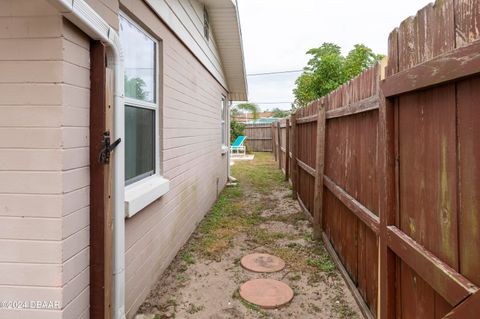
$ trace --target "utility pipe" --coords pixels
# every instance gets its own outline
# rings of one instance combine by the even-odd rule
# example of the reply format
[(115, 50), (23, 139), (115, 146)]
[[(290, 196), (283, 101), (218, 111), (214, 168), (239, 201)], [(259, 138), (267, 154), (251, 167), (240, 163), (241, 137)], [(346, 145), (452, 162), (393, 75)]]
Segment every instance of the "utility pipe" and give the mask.
[[(123, 142), (124, 138), (124, 81), (123, 58), (119, 37), (116, 31), (102, 18), (83, 0), (47, 0), (58, 9), (60, 13), (93, 39), (102, 41), (108, 47), (107, 58), (108, 64), (114, 68), (114, 129), (113, 136), (116, 141), (119, 137)], [(124, 143), (120, 143), (115, 149), (113, 156), (114, 173), (113, 184), (114, 182), (113, 203), (114, 216), (113, 261), (114, 266), (113, 273), (113, 283), (114, 287), (113, 302), (113, 319), (125, 319), (125, 222), (124, 199)]]

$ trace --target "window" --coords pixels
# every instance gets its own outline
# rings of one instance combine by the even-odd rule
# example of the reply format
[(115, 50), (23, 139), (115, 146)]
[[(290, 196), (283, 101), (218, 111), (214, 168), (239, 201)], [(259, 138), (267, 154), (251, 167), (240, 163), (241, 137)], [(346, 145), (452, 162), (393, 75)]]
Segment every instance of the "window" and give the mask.
[(227, 117), (227, 102), (225, 97), (223, 96), (222, 95), (221, 104), (221, 141), (223, 146), (226, 146), (227, 144), (227, 135), (228, 133), (226, 129)]
[(120, 39), (124, 56), (125, 106), (125, 216), (130, 218), (151, 203), (169, 191), (169, 181), (160, 175), (159, 101), (158, 95), (159, 89), (158, 78), (159, 80), (158, 65), (160, 51), (159, 42), (122, 13), (120, 17)]
[(207, 41), (209, 41), (210, 31), (209, 16), (206, 8), (205, 6), (203, 11), (204, 15), (204, 35)]
[(155, 174), (158, 170), (156, 163), (157, 146), (156, 139), (158, 111), (157, 86), (157, 55), (158, 45), (156, 41), (126, 17), (121, 14), (120, 19), (120, 37), (124, 56), (125, 82), (125, 183), (128, 185)]

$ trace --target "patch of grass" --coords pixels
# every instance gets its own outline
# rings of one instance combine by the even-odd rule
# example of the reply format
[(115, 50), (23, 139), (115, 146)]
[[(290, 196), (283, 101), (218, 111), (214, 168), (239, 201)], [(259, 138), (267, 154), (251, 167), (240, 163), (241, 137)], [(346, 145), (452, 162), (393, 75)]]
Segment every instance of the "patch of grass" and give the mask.
[[(273, 164), (272, 155), (268, 153), (257, 153), (255, 161), (249, 162), (238, 162), (232, 168), (232, 174), (239, 179), (239, 186), (225, 188), (214, 205), (211, 210), (199, 225), (197, 233), (197, 239), (192, 243), (191, 247), (194, 251), (202, 256), (212, 260), (220, 260), (224, 251), (231, 247), (233, 238), (241, 232), (249, 233), (258, 227), (256, 226), (266, 221), (266, 218), (261, 216), (262, 211), (274, 204), (267, 201), (249, 200), (245, 200), (246, 192), (251, 192), (268, 193), (279, 186), (279, 183), (283, 183), (283, 175)], [(256, 237), (259, 242), (264, 243), (270, 242), (275, 238), (280, 238), (281, 235), (275, 234), (272, 236), (266, 234), (260, 233)], [(184, 261), (188, 264), (189, 257)]]
[(240, 187), (228, 187), (220, 195), (218, 200), (212, 208), (210, 212), (200, 224), (198, 232), (200, 239), (192, 244), (194, 250), (205, 257), (215, 260), (220, 260), (224, 251), (231, 247), (231, 240), (239, 233), (247, 230), (265, 221), (265, 218), (260, 215), (261, 210), (255, 207), (251, 207), (252, 203), (242, 200), (242, 196), (243, 192)]
[(185, 282), (189, 280), (189, 277), (188, 277), (184, 275), (177, 275), (176, 278), (179, 282)]
[(261, 312), (260, 306), (259, 308), (258, 306), (248, 302), (248, 301), (243, 300), (245, 299), (240, 299), (240, 301), (242, 304), (243, 305), (248, 309), (256, 312)]
[(342, 297), (340, 297), (334, 302), (332, 302), (332, 310), (338, 314), (340, 318), (345, 319), (353, 319), (358, 318), (358, 315)]
[(230, 247), (232, 238), (241, 231), (244, 227), (245, 222), (241, 219), (244, 209), (244, 204), (240, 201), (243, 191), (238, 187), (230, 187), (224, 189), (219, 198), (209, 213), (200, 224), (198, 231), (200, 239), (192, 244), (194, 249), (205, 257), (218, 260), (223, 252)]
[[(170, 313), (168, 316), (164, 314), (162, 315), (158, 314), (153, 318), (157, 319), (170, 318), (174, 318), (176, 317), (177, 307), (178, 305), (175, 299), (169, 299), (165, 304), (160, 307), (160, 309), (162, 312), (166, 312)], [(172, 309), (173, 311), (173, 312), (171, 311)]]
[(295, 249), (296, 248), (300, 248), (303, 246), (297, 243), (293, 242), (292, 243), (288, 243), (286, 246), (289, 248)]
[(256, 212), (257, 213), (247, 214), (243, 216), (244, 222), (247, 225), (257, 225), (262, 223), (266, 221), (266, 218), (261, 216), (260, 214)]
[(242, 305), (247, 309), (251, 311), (256, 312), (260, 317), (261, 318), (266, 318), (267, 316), (267, 314), (258, 306), (254, 304), (250, 303), (242, 298), (241, 297), (239, 293), (239, 291), (237, 288), (232, 295), (232, 299), (234, 299), (239, 300)]
[(301, 249), (294, 249), (283, 247), (274, 247), (272, 250), (272, 254), (283, 259), (288, 266), (291, 271), (296, 272), (309, 272), (313, 269), (306, 264), (307, 254)]
[(193, 304), (190, 304), (187, 310), (186, 311), (190, 314), (194, 314), (201, 311), (206, 308), (203, 305), (197, 306)]
[(181, 259), (188, 265), (190, 265), (195, 264), (195, 260), (193, 254), (191, 252), (187, 251), (186, 251), (181, 255)]
[(336, 269), (335, 265), (328, 255), (327, 254), (323, 254), (322, 256), (315, 258), (308, 258), (306, 261), (307, 265), (314, 267), (322, 271), (326, 272), (330, 272), (335, 270)]
[(286, 184), (282, 173), (274, 164), (273, 158), (270, 153), (255, 153), (255, 160), (251, 162), (237, 162), (232, 168), (232, 174), (238, 177), (241, 183), (248, 184), (252, 189), (254, 191), (264, 194), (269, 194), (273, 189), (277, 188), (281, 185)]
[(308, 233), (304, 235), (303, 238), (305, 240), (308, 242), (310, 242), (314, 241), (313, 234), (309, 233)]
[(227, 222), (226, 217), (233, 216), (237, 214), (242, 207), (241, 203), (234, 200), (240, 198), (241, 198), (242, 190), (238, 187), (230, 187), (225, 189), (220, 195), (217, 201), (214, 205), (209, 213), (199, 226), (199, 230), (201, 234), (207, 234), (220, 228)]
[(257, 228), (253, 228), (249, 233), (250, 236), (253, 241), (259, 245), (263, 246), (270, 245), (276, 242), (278, 239), (285, 238), (286, 234), (279, 232), (271, 232), (265, 229)]
[(297, 212), (297, 213), (286, 215), (275, 215), (270, 217), (269, 220), (281, 222), (288, 224), (295, 225), (297, 224), (297, 222), (305, 220), (305, 214), (302, 212)]
[(300, 274), (295, 274), (291, 276), (290, 275), (289, 280), (294, 281), (302, 280), (300, 279), (302, 278)]
[[(251, 204), (252, 205), (250, 213), (256, 215), (261, 215), (263, 212), (265, 210), (272, 206), (272, 203), (269, 202), (264, 200), (258, 201), (254, 199)], [(268, 219), (264, 217), (263, 217), (264, 221)]]
[(167, 303), (168, 306), (172, 306), (173, 307), (175, 312), (177, 311), (177, 307), (178, 305), (175, 299), (169, 299)]

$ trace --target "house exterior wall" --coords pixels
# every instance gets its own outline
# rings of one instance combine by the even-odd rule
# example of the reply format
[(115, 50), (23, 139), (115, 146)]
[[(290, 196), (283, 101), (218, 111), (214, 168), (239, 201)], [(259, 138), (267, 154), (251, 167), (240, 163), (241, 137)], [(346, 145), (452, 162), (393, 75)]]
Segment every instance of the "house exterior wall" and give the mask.
[(212, 74), (221, 84), (226, 85), (226, 81), (218, 48), (211, 27), (209, 31), (209, 40), (206, 40), (204, 33), (204, 14), (203, 9), (204, 5), (197, 1), (193, 0), (144, 0), (159, 16), (179, 38), (193, 53)]
[[(44, 0), (0, 0), (0, 286), (0, 300), (19, 300), (60, 301), (60, 310), (0, 310), (0, 317), (17, 318), (88, 318), (89, 294), (89, 100), (89, 38), (61, 16)], [(222, 95), (229, 96), (227, 91), (200, 60), (142, 0), (126, 0), (121, 3), (124, 12), (160, 41), (160, 130), (162, 175), (170, 181), (170, 191), (126, 221), (126, 301), (127, 317), (131, 319), (157, 279), (169, 264), (214, 202), (227, 181), (227, 156), (221, 154), (220, 120)], [(89, 4), (117, 30), (120, 4), (115, 0), (87, 0)], [(200, 5), (190, 0), (193, 15)], [(199, 19), (187, 14), (186, 18)]]
[(0, 301), (52, 301), (54, 309), (30, 310), (0, 309), (0, 318), (78, 318), (88, 316), (89, 238), (89, 171), (88, 167), (89, 83), (89, 40), (59, 15), (55, 9), (45, 2), (24, 0), (10, 1), (1, 0), (0, 5), (0, 239)]
[(227, 156), (221, 154), (221, 136), (220, 132), (221, 98), (228, 93), (200, 62), (144, 2), (140, 0), (121, 1), (128, 15), (161, 41), (162, 51), (161, 76), (162, 86), (161, 123), (160, 136), (162, 144), (161, 161), (162, 175), (171, 181), (170, 191), (165, 195), (142, 211), (126, 221), (126, 301), (127, 317), (131, 318), (146, 297), (155, 281), (166, 268), (217, 198), (217, 193), (223, 189), (227, 179)]

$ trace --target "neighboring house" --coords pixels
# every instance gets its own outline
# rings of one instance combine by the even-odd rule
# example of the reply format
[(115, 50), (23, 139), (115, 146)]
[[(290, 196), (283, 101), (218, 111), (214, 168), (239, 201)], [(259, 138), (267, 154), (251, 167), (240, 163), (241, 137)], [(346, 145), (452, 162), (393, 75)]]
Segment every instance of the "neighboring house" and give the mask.
[[(240, 28), (236, 1), (230, 0), (0, 0), (0, 302), (0, 318), (132, 318), (154, 284), (213, 204), (228, 179), (229, 102), (248, 100)], [(121, 143), (110, 152), (102, 152), (109, 137), (111, 145), (120, 137)]]
[(270, 117), (266, 118), (258, 118), (258, 119), (245, 122), (245, 124), (271, 124), (281, 119), (279, 118), (273, 117)]

